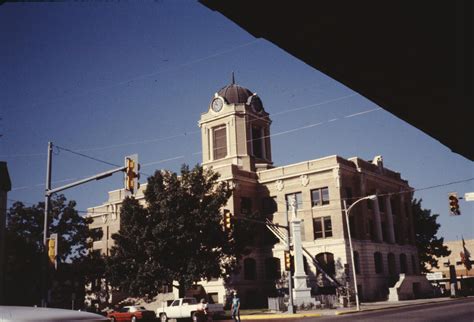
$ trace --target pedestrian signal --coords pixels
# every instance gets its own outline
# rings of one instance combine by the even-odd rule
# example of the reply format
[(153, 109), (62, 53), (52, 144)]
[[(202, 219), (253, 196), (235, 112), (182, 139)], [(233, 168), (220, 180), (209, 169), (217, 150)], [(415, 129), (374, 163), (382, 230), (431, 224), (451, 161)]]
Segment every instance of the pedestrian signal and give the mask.
[(451, 215), (461, 215), (461, 213), (459, 207), (459, 201), (456, 193), (450, 193), (448, 198), (449, 200), (449, 206)]

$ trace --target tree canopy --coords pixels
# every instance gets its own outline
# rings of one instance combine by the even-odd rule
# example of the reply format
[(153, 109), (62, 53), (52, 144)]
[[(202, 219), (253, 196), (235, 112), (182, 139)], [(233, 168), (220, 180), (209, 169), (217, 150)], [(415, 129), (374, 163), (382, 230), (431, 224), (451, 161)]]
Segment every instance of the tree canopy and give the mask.
[(179, 284), (180, 295), (194, 283), (201, 280), (228, 276), (237, 266), (238, 261), (246, 250), (237, 235), (248, 234), (249, 230), (241, 224), (229, 234), (223, 230), (222, 211), (232, 193), (226, 182), (219, 182), (219, 174), (198, 165), (191, 169), (187, 165), (183, 165), (179, 174), (167, 171), (157, 171), (150, 177), (144, 194), (146, 204), (142, 205), (132, 198), (125, 199), (121, 211), (121, 225), (119, 233), (111, 236), (115, 241), (107, 266), (107, 276), (112, 285), (117, 286), (123, 291), (131, 295), (152, 298), (160, 292), (162, 286), (171, 284), (176, 280)]
[[(6, 243), (6, 279), (5, 284), (8, 295), (7, 300), (9, 305), (27, 305), (38, 304), (40, 299), (41, 263), (43, 247), (44, 202), (40, 202), (31, 206), (26, 206), (20, 202), (15, 202), (7, 212)], [(76, 201), (67, 201), (63, 195), (52, 196), (48, 225), (49, 233), (58, 233), (58, 252), (57, 257), (58, 267), (72, 263), (84, 263), (89, 245), (88, 240), (92, 233), (87, 226), (91, 220), (80, 215), (75, 209)], [(51, 275), (57, 275), (57, 272), (51, 271)]]
[(420, 271), (425, 273), (430, 271), (431, 268), (439, 268), (437, 258), (442, 257), (449, 256), (451, 252), (447, 246), (443, 245), (444, 239), (443, 237), (437, 237), (436, 235), (440, 226), (436, 221), (438, 214), (431, 214), (431, 210), (427, 209), (422, 209), (421, 204), (422, 200), (412, 199), (412, 207), (415, 235), (415, 240), (418, 251), (420, 262)]

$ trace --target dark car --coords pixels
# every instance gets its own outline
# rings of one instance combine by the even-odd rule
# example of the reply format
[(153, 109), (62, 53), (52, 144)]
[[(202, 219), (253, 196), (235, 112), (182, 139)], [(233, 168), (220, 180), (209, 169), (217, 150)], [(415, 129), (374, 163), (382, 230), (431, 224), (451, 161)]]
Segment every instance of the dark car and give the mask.
[(31, 307), (3, 306), (0, 306), (0, 321), (5, 322), (38, 322), (36, 321), (45, 322), (45, 321), (52, 322), (69, 322), (73, 321), (77, 322), (81, 321), (88, 322), (98, 322), (109, 321), (106, 317), (91, 313), (62, 309), (49, 308)]
[(107, 317), (113, 321), (121, 322), (122, 321), (130, 321), (134, 322), (139, 321), (156, 321), (156, 315), (154, 311), (148, 310), (141, 306), (126, 306), (119, 309), (112, 311), (107, 314)]

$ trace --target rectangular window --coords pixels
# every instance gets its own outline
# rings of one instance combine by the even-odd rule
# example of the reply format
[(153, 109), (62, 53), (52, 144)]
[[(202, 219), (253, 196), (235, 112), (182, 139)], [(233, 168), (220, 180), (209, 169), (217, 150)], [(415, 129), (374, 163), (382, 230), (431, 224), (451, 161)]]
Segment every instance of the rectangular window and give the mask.
[(250, 214), (252, 206), (252, 203), (250, 198), (246, 197), (241, 197), (241, 214)]
[(323, 187), (325, 188), (322, 188), (311, 190), (312, 204), (313, 207), (316, 206), (326, 205), (329, 204), (329, 194), (328, 187)]
[(103, 231), (102, 227), (97, 227), (99, 228), (95, 228), (91, 229), (91, 236), (93, 241), (98, 241), (102, 240), (103, 235)]
[(385, 212), (385, 199), (381, 197), (378, 198), (379, 210), (381, 212)]
[(287, 210), (291, 210), (290, 203), (292, 197), (295, 196), (296, 198), (296, 210), (302, 209), (303, 207), (302, 194), (301, 192), (297, 192), (292, 194), (287, 194), (285, 197), (287, 206)]
[(265, 149), (265, 156), (267, 160), (271, 160), (270, 146), (269, 143), (269, 132), (268, 128), (265, 128), (264, 131), (264, 136), (263, 140)]
[(220, 126), (213, 129), (213, 156), (214, 160), (220, 159), (226, 157), (227, 153), (227, 146), (226, 127), (224, 126)]
[(210, 292), (209, 294), (208, 292), (209, 304), (212, 304), (219, 303), (218, 297), (218, 293), (216, 292)]
[(261, 127), (253, 126), (252, 129), (252, 143), (253, 155), (258, 158), (263, 158), (264, 154), (263, 153), (263, 140), (262, 129)]
[(370, 238), (373, 241), (375, 241), (375, 235), (373, 225), (373, 221), (372, 219), (368, 219), (368, 230)]
[(388, 237), (389, 233), (388, 235), (388, 226), (383, 220), (381, 224), (382, 228), (382, 240), (385, 242), (389, 242)]
[(332, 227), (331, 217), (329, 216), (325, 216), (327, 217), (323, 217), (313, 218), (314, 239), (318, 239), (331, 237), (333, 236)]
[[(370, 210), (374, 209), (373, 208), (373, 202), (375, 202), (371, 200), (367, 200), (367, 208)], [(375, 191), (370, 191), (372, 192), (367, 195), (374, 195), (376, 194)]]

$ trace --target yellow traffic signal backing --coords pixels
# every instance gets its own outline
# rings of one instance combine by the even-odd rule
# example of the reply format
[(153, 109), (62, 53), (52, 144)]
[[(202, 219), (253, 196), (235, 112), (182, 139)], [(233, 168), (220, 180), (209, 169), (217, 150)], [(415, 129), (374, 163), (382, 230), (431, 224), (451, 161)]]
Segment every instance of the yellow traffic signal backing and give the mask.
[(139, 170), (140, 170), (140, 166), (138, 162), (138, 155), (134, 154), (136, 155), (129, 156), (125, 158), (125, 177), (124, 186), (125, 190), (130, 191), (132, 194), (136, 192), (139, 188), (139, 183), (138, 181), (140, 177)]
[(48, 248), (47, 250), (49, 261), (56, 269), (57, 265), (57, 242), (58, 236), (55, 232), (54, 234), (51, 234), (48, 240)]
[(284, 251), (284, 262), (285, 270), (290, 272), (292, 264), (292, 260), (291, 256), (290, 251)]
[(231, 231), (232, 227), (232, 213), (228, 210), (224, 210), (224, 230), (228, 232)]

